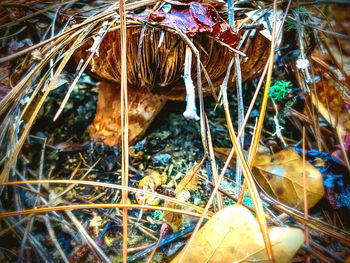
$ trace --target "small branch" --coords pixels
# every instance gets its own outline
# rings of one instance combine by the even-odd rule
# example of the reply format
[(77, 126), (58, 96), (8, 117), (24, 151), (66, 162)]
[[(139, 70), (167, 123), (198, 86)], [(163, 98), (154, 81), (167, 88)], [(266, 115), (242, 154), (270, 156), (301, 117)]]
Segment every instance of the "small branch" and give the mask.
[(276, 135), (280, 140), (283, 144), (284, 148), (286, 145), (286, 143), (283, 137), (282, 132), (281, 132), (283, 128), (281, 128), (281, 127), (278, 120), (278, 109), (276, 104), (274, 100), (272, 99), (270, 100), (272, 101), (275, 111), (274, 120), (276, 128), (276, 130), (274, 134), (272, 135)]
[(60, 255), (62, 259), (65, 263), (69, 263), (69, 261), (66, 256), (59, 243), (57, 239), (54, 231), (51, 225), (50, 220), (48, 215), (47, 213), (44, 217), (45, 222), (48, 232), (49, 235), (56, 248)]

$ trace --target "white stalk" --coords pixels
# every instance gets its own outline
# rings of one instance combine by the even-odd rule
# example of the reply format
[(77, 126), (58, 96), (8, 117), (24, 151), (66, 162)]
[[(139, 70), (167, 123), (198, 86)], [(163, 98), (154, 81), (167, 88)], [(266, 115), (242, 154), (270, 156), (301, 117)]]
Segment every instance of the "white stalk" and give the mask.
[(186, 89), (186, 101), (187, 103), (185, 112), (183, 114), (184, 117), (188, 119), (194, 120), (198, 120), (200, 119), (198, 115), (197, 116), (197, 111), (195, 101), (195, 87), (192, 80), (191, 75), (192, 54), (192, 52), (189, 46), (186, 46), (185, 60), (184, 69), (184, 76), (183, 76)]

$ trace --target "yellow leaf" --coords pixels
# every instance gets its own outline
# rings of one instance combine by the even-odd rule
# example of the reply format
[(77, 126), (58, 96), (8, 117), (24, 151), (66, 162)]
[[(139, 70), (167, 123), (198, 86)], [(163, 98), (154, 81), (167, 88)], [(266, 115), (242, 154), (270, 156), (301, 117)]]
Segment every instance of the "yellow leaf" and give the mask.
[(158, 206), (160, 202), (160, 199), (156, 197), (152, 196), (149, 196), (146, 201), (146, 204), (150, 206)]
[[(303, 183), (303, 168), (302, 159), (294, 149), (289, 148), (272, 155), (265, 153), (258, 153), (255, 158), (252, 171), (259, 185), (270, 195), (282, 203), (297, 209), (302, 210), (304, 206)], [(308, 208), (312, 207), (324, 196), (324, 187), (321, 173), (307, 161), (306, 164), (306, 176), (307, 186)], [(225, 161), (231, 149), (227, 148), (216, 148), (215, 153), (218, 158)], [(231, 161), (230, 166), (234, 168), (234, 162)]]
[[(167, 179), (167, 175), (164, 171), (162, 174), (154, 170), (148, 170), (148, 175), (143, 178), (139, 183), (139, 188), (152, 192), (154, 192), (157, 187), (165, 183)], [(144, 202), (148, 205), (157, 206), (160, 202), (159, 198), (148, 196), (146, 197), (146, 201), (144, 200), (145, 198), (143, 194), (138, 193), (137, 195), (136, 193), (136, 198), (139, 204), (143, 204)]]
[(167, 176), (165, 172), (164, 171), (161, 175), (158, 171), (152, 170), (147, 171), (148, 175), (143, 178), (139, 183), (139, 186), (142, 186), (147, 185), (147, 188), (152, 188), (153, 186), (154, 190), (156, 187), (161, 185), (165, 183), (167, 179)]
[[(172, 228), (173, 232), (176, 232), (180, 230), (183, 226), (183, 217), (181, 214), (177, 213), (169, 212), (165, 211), (164, 213), (163, 211), (163, 220)], [(167, 201), (166, 200), (164, 206), (177, 209), (181, 209), (181, 206), (177, 204), (171, 203)]]
[(104, 243), (105, 243), (107, 247), (111, 247), (112, 246), (114, 241), (115, 241), (115, 237), (108, 235), (104, 235), (103, 240), (104, 238)]
[[(258, 223), (250, 211), (242, 206), (234, 205), (225, 208), (217, 213), (200, 229), (184, 257), (182, 262), (216, 262), (220, 263), (227, 262), (269, 262), (269, 259)], [(290, 261), (304, 242), (304, 234), (300, 229), (294, 228), (270, 227), (269, 233), (272, 245), (275, 261), (281, 263)], [(174, 263), (178, 262), (181, 251), (178, 256), (171, 262)]]

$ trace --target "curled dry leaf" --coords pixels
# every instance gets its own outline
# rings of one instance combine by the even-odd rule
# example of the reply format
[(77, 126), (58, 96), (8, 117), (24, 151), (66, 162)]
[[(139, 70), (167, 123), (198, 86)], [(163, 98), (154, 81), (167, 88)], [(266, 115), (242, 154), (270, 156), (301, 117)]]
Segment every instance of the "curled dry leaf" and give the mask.
[[(270, 196), (287, 205), (300, 210), (303, 209), (303, 202), (304, 198), (303, 193), (303, 168), (302, 159), (294, 149), (289, 148), (272, 155), (266, 154), (257, 154), (254, 162), (252, 171), (258, 183)], [(320, 172), (308, 162), (305, 163), (307, 186), (308, 208), (313, 207), (324, 195), (324, 189), (322, 176)], [(223, 160), (226, 160), (225, 156), (227, 156), (230, 149), (220, 148), (216, 148), (215, 152), (218, 157)]]
[[(225, 208), (217, 213), (200, 229), (184, 257), (182, 262), (261, 262), (270, 262), (265, 247), (258, 223), (250, 211), (242, 206), (234, 205)], [(300, 229), (294, 228), (270, 227), (269, 234), (271, 239), (274, 256), (276, 262), (289, 262), (304, 242), (304, 234)], [(180, 254), (171, 262), (173, 263), (178, 262)]]
[(180, 195), (183, 190), (187, 190), (192, 191), (197, 189), (198, 179), (199, 181), (199, 179), (197, 175), (203, 162), (200, 162), (198, 163), (192, 167), (190, 169), (185, 176), (180, 182), (177, 186), (175, 190), (176, 196)]
[[(203, 163), (204, 158), (202, 161), (196, 164), (192, 167), (190, 169), (184, 177), (177, 186), (175, 190), (176, 196), (177, 199), (181, 199), (181, 201), (187, 201), (188, 198), (183, 198), (185, 197), (183, 196), (188, 197), (189, 190), (196, 190), (198, 182), (198, 178), (197, 174), (200, 170), (200, 168)], [(182, 228), (183, 224), (183, 215), (176, 213), (168, 212), (164, 212), (163, 218), (172, 228), (174, 232), (178, 231)], [(178, 204), (170, 203), (166, 202), (166, 206), (178, 209), (181, 209), (181, 206), (177, 205)]]
[[(317, 76), (322, 76), (322, 81), (316, 82), (316, 90), (317, 96), (311, 94), (312, 101), (316, 108), (322, 116), (333, 128), (338, 130), (338, 131), (341, 136), (345, 136), (346, 132), (350, 130), (350, 97), (343, 95), (343, 94), (348, 92), (347, 87), (343, 84), (341, 82), (345, 82), (344, 76), (342, 75), (340, 71), (330, 72), (330, 70), (323, 68), (319, 66), (315, 66), (315, 72), (319, 75)], [(317, 56), (320, 54), (316, 53), (313, 58), (317, 61), (320, 61)], [(340, 79), (340, 83), (334, 81), (335, 75)], [(350, 60), (350, 57), (347, 58)]]
[[(178, 232), (183, 226), (183, 217), (182, 215), (178, 213), (168, 212), (164, 212), (163, 217), (163, 218), (168, 225), (172, 228), (173, 232)], [(166, 206), (171, 208), (180, 209), (181, 209), (181, 207), (180, 205), (166, 202), (165, 205)]]

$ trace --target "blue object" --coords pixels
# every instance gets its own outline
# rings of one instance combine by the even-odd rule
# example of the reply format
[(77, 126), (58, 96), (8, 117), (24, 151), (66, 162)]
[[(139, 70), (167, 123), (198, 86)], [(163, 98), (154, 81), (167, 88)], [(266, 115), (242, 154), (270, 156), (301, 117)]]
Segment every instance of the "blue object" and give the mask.
[[(350, 210), (350, 185), (343, 179), (345, 179), (343, 175), (347, 173), (346, 168), (339, 164), (334, 160), (330, 154), (323, 152), (318, 151), (314, 149), (306, 150), (306, 155), (309, 160), (313, 160), (316, 158), (322, 159), (325, 163), (324, 167), (318, 169), (322, 175), (323, 179), (323, 183), (326, 190), (326, 197), (334, 209), (339, 209), (344, 207)], [(298, 154), (302, 155), (303, 151), (301, 148), (293, 148)], [(329, 199), (335, 199), (335, 204), (332, 204), (333, 200)]]

